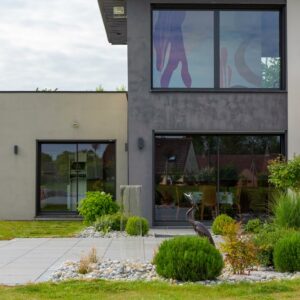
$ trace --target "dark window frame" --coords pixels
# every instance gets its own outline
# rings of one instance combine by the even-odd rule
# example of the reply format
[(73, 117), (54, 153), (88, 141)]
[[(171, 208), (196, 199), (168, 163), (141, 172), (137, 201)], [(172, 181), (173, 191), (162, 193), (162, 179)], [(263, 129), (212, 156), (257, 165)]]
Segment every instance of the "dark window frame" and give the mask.
[[(103, 144), (111, 144), (115, 145), (115, 178), (114, 182), (115, 186), (115, 196), (117, 191), (117, 143), (116, 139), (96, 140), (58, 140), (53, 139), (49, 140), (38, 139), (40, 140), (36, 140), (36, 185), (35, 189), (36, 195), (35, 194), (36, 202), (36, 209), (35, 216), (52, 215), (78, 215), (78, 212), (64, 211), (48, 211), (46, 212), (41, 210), (40, 201), (40, 196), (41, 188), (40, 190), (41, 182), (41, 146), (44, 144), (75, 144), (77, 149), (79, 144), (90, 144), (94, 143)], [(78, 155), (78, 152), (75, 153)]]
[(156, 154), (155, 149), (156, 149), (155, 145), (157, 136), (165, 136), (192, 135), (215, 136), (215, 137), (232, 136), (280, 136), (280, 150), (282, 155), (284, 156), (288, 153), (287, 144), (287, 131), (265, 132), (255, 132), (251, 131), (247, 132), (216, 132), (202, 131), (204, 132), (198, 131), (177, 131), (159, 130), (157, 131), (153, 130), (152, 133), (152, 223), (156, 226), (179, 226), (177, 225), (184, 226), (189, 225), (188, 221), (184, 221), (180, 220), (179, 221), (169, 220), (157, 220), (155, 212), (155, 194), (156, 188), (155, 175)]
[[(179, 92), (188, 93), (192, 92), (223, 93), (274, 93), (287, 92), (287, 61), (286, 57), (287, 49), (287, 40), (286, 9), (286, 5), (279, 4), (265, 5), (267, 4), (257, 5), (259, 4), (252, 5), (248, 4), (232, 5), (231, 4), (225, 5), (189, 4), (151, 4), (150, 17), (151, 22), (150, 31), (150, 50), (151, 54), (150, 73), (150, 92)], [(214, 88), (162, 88), (154, 87), (153, 82), (153, 53), (153, 12), (156, 10), (184, 10), (188, 11), (192, 10), (205, 11), (214, 11), (214, 67), (213, 65), (214, 73)], [(275, 11), (279, 12), (279, 40), (280, 62), (281, 66), (280, 71), (280, 88), (220, 88), (220, 18), (220, 11)]]

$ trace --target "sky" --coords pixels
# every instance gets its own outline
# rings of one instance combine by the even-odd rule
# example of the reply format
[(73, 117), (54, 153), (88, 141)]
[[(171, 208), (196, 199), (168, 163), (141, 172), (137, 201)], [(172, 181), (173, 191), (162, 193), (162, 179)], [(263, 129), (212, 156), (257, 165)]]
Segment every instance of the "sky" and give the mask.
[(100, 85), (107, 91), (114, 90), (123, 85), (127, 88), (127, 46), (113, 46), (108, 43), (97, 0), (0, 0), (0, 91), (29, 91), (39, 89), (57, 89), (61, 91), (95, 91), (96, 87)]

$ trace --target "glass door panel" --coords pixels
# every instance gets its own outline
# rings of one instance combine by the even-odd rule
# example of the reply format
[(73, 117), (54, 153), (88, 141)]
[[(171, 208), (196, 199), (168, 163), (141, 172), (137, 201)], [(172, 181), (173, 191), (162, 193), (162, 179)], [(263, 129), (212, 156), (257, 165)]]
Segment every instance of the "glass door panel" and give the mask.
[(75, 144), (41, 144), (40, 161), (40, 210), (43, 212), (76, 211), (77, 205), (77, 184), (76, 165), (77, 161), (76, 146)]
[(188, 219), (186, 215), (193, 202), (196, 206), (194, 218), (202, 220), (210, 220), (220, 213), (225, 213), (232, 216), (255, 217), (263, 216), (269, 213), (273, 197), (273, 190), (268, 183), (268, 162), (282, 153), (282, 137), (278, 135), (190, 135), (174, 136), (163, 135), (155, 137), (155, 222), (184, 222)]
[(40, 195), (38, 204), (40, 212), (76, 212), (79, 203), (81, 199), (85, 198), (87, 192), (92, 191), (103, 191), (111, 194), (115, 199), (115, 194), (116, 186), (115, 182), (116, 178), (116, 164), (115, 143), (43, 143), (39, 145), (40, 149), (39, 158), (40, 156), (40, 170), (39, 179), (40, 183), (39, 190)]
[(78, 162), (80, 166), (80, 170), (78, 174), (78, 202), (85, 197), (86, 192), (93, 191), (104, 191), (111, 194), (115, 197), (115, 145), (107, 143), (94, 143), (92, 144), (78, 144)]

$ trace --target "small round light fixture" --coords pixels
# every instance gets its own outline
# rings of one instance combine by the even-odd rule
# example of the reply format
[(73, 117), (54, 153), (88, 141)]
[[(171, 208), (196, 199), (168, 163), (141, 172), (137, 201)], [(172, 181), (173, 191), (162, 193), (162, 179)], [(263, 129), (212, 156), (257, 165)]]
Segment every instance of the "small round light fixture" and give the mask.
[(72, 127), (75, 128), (79, 128), (79, 122), (77, 121), (73, 121)]

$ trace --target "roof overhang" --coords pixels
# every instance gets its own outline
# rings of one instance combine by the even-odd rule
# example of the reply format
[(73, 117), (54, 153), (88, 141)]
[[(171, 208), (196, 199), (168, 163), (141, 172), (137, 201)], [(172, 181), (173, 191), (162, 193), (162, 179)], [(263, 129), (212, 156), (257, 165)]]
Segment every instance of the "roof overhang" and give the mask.
[(127, 44), (127, 9), (126, 0), (98, 0), (98, 2), (103, 20), (106, 31), (107, 37), (109, 42), (114, 45), (123, 45)]

